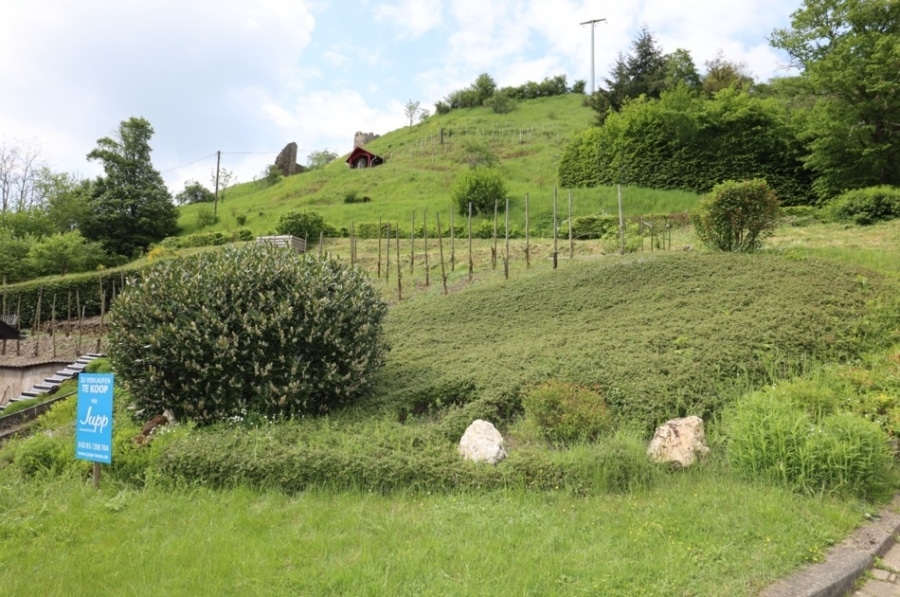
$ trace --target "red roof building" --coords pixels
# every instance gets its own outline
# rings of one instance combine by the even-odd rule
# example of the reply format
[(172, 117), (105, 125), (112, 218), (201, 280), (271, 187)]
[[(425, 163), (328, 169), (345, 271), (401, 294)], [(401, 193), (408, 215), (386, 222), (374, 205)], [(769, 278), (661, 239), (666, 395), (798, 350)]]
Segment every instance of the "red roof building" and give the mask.
[(381, 157), (368, 151), (357, 145), (346, 160), (347, 163), (350, 168), (367, 168), (376, 166), (384, 163), (384, 159)]

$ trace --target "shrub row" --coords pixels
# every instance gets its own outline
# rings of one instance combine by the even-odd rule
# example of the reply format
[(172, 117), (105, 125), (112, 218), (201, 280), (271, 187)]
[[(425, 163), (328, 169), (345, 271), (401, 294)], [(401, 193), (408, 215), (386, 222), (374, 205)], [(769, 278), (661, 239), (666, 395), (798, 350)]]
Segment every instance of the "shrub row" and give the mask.
[(831, 219), (841, 222), (850, 222), (860, 225), (867, 225), (900, 217), (900, 188), (885, 186), (879, 186), (848, 191), (833, 199), (826, 205), (825, 212)]
[[(95, 272), (72, 274), (62, 277), (34, 280), (7, 286), (0, 289), (0, 295), (4, 296), (7, 313), (14, 315), (19, 311), (21, 326), (28, 328), (34, 323), (39, 297), (41, 298), (41, 322), (51, 321), (53, 314), (52, 307), (54, 295), (56, 299), (55, 318), (60, 321), (70, 315), (77, 318), (78, 306), (82, 308), (85, 318), (101, 314), (101, 300), (105, 309), (109, 310), (112, 299), (125, 285), (127, 278), (137, 275), (145, 266), (141, 266), (127, 266), (120, 268)], [(0, 311), (4, 303), (0, 302)]]
[(217, 246), (235, 242), (244, 242), (254, 240), (255, 236), (249, 229), (237, 229), (228, 233), (220, 232), (205, 232), (177, 237), (170, 237), (165, 239), (159, 243), (160, 246), (171, 249), (188, 248), (211, 246)]

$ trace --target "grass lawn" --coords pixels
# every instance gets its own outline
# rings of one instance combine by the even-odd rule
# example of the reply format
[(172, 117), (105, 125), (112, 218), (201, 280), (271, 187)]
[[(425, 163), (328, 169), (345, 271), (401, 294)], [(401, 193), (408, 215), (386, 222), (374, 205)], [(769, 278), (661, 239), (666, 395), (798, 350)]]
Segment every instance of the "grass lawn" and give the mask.
[(328, 595), (751, 595), (804, 562), (814, 561), (859, 522), (864, 508), (856, 502), (798, 495), (734, 481), (709, 469), (673, 475), (668, 484), (643, 494), (580, 497), (554, 492), (492, 492), (483, 494), (403, 495), (307, 492), (292, 496), (271, 492), (190, 490), (174, 491), (118, 489), (109, 483), (98, 493), (81, 481), (63, 480), (25, 484), (6, 478), (0, 491), (0, 584), (7, 595)]

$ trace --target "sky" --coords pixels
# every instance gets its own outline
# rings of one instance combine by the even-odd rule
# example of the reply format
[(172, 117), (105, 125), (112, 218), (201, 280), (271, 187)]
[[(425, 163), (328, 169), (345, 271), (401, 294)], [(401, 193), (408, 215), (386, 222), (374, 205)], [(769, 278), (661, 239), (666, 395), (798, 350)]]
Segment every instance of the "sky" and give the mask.
[(591, 81), (591, 26), (579, 25), (586, 20), (606, 18), (594, 28), (594, 77), (599, 88), (619, 54), (627, 54), (640, 29), (646, 26), (666, 53), (682, 48), (689, 50), (699, 70), (721, 50), (728, 60), (744, 62), (758, 81), (788, 74), (786, 56), (770, 47), (767, 40), (773, 29), (787, 27), (801, 0), (452, 0), (403, 0), (339, 2), (311, 0), (0, 0), (0, 146), (32, 149), (50, 169), (87, 178), (101, 174), (100, 165), (85, 158), (101, 137), (114, 136), (120, 123), (135, 115), (148, 119), (155, 131), (151, 141), (153, 163), (174, 195), (191, 179), (209, 186), (216, 166), (216, 152), (238, 183), (257, 179), (287, 143), (298, 143), (298, 162), (305, 164), (311, 151), (327, 149), (343, 155), (352, 150), (355, 131), (383, 134), (406, 125), (404, 106), (412, 100), (433, 112), (435, 102), (471, 84), (480, 73), (488, 72), (500, 86), (517, 85), (565, 73), (570, 85), (577, 80)]

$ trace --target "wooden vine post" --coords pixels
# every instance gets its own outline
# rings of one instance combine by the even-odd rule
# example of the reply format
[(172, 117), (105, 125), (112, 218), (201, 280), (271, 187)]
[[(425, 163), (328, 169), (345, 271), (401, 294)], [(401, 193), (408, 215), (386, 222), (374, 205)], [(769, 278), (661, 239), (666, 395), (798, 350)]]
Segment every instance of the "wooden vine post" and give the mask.
[(526, 269), (530, 269), (530, 232), (529, 225), (530, 227), (529, 216), (529, 194), (526, 192), (525, 203), (525, 253)]
[(37, 357), (40, 350), (40, 337), (39, 330), (41, 313), (42, 303), (42, 294), (43, 288), (41, 287), (39, 291), (34, 323), (32, 329), (32, 334), (34, 338), (34, 345), (33, 356)]
[(573, 213), (572, 192), (570, 188), (568, 192), (568, 229), (569, 251), (569, 258), (570, 260), (574, 258), (573, 222)]
[(557, 187), (554, 187), (553, 204), (553, 243), (552, 266), (554, 270), (557, 269), (558, 261), (558, 196)]
[(497, 251), (498, 227), (498, 200), (495, 198), (494, 212), (493, 227), (492, 238), (491, 259), (492, 269), (496, 270), (498, 256)]
[[(386, 226), (386, 244), (385, 251), (386, 255), (385, 260), (385, 284), (389, 283), (390, 275), (390, 266), (391, 244), (391, 227), (389, 221)], [(379, 232), (379, 240), (380, 238), (380, 230)]]
[(426, 288), (430, 286), (429, 258), (428, 247), (427, 222), (427, 211), (423, 210), (423, 230), (424, 252), (425, 274), (425, 284)]
[(456, 261), (455, 256), (455, 245), (454, 238), (455, 240), (454, 221), (454, 210), (451, 204), (450, 217), (450, 257), (451, 271), (455, 271), (455, 265)]
[(472, 205), (470, 202), (468, 205), (468, 269), (469, 281), (471, 282), (473, 278), (474, 268), (472, 245)]
[(52, 355), (54, 359), (57, 357), (56, 326), (56, 321), (55, 317), (56, 309), (56, 294), (54, 293), (52, 302), (51, 313), (51, 325), (50, 329), (52, 348)]
[(505, 279), (509, 280), (509, 276), (510, 236), (509, 211), (509, 198), (506, 199), (505, 214), (505, 246), (504, 269), (504, 273)]
[(441, 266), (441, 271), (444, 294), (448, 294), (447, 275), (445, 266), (441, 227), (439, 213), (437, 213), (436, 218), (438, 233), (439, 250)]
[(413, 274), (414, 270), (414, 247), (415, 225), (415, 212), (413, 212), (411, 226), (412, 226), (410, 236), (410, 274)]
[(377, 259), (377, 276), (379, 280), (381, 278), (382, 270), (382, 239), (381, 235), (382, 227), (382, 221), (379, 217), (378, 230), (378, 236)]
[(400, 248), (400, 239), (399, 222), (396, 226), (396, 251), (398, 294), (398, 302), (402, 301), (402, 273), (401, 269)]

